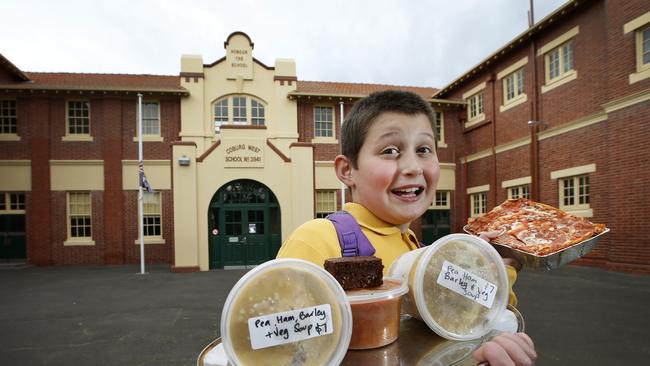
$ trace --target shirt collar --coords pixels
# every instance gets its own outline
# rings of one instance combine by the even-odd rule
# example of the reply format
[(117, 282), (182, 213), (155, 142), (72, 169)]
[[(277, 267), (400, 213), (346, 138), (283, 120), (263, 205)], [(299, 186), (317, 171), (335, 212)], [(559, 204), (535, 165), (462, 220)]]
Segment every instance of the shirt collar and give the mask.
[(361, 226), (382, 235), (392, 235), (401, 233), (401, 230), (396, 226), (380, 219), (362, 205), (355, 203), (346, 203), (343, 208), (346, 211), (353, 215), (359, 224)]

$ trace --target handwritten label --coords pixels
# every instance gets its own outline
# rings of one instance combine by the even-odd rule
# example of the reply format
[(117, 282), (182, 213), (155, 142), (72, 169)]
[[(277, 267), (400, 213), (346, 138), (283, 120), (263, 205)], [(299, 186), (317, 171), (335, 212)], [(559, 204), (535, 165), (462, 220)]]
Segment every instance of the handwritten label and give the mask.
[(283, 344), (295, 342), (332, 333), (333, 329), (331, 310), (330, 303), (316, 306), (279, 313), (271, 314), (248, 319), (248, 324), (252, 349), (258, 349), (265, 348)]
[(442, 269), (437, 279), (437, 283), (442, 286), (482, 305), (491, 309), (497, 290), (497, 286), (450, 262), (444, 261)]

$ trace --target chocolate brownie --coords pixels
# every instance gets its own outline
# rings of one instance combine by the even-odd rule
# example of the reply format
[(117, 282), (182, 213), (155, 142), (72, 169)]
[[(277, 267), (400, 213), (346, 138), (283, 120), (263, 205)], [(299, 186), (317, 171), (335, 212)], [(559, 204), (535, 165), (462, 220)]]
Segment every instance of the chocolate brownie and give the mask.
[(325, 259), (324, 268), (337, 280), (344, 290), (359, 288), (369, 288), (381, 286), (383, 283), (383, 265), (381, 259), (373, 256), (357, 256), (353, 257), (344, 257)]

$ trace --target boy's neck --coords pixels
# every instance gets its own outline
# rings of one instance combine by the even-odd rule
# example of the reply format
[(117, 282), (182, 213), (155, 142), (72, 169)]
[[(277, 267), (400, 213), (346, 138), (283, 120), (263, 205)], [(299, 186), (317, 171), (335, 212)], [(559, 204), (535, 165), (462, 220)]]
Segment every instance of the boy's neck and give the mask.
[(410, 224), (411, 223), (403, 223), (405, 224), (400, 224), (395, 226), (398, 227), (402, 233), (406, 233), (408, 231)]

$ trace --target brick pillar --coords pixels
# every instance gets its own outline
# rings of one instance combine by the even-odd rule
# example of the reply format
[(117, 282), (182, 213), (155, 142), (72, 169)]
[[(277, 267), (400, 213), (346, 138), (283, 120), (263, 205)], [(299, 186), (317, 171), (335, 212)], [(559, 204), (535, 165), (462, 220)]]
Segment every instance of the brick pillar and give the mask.
[(49, 101), (44, 98), (33, 98), (20, 101), (28, 105), (25, 112), (25, 125), (32, 126), (31, 136), (29, 140), (31, 157), (31, 199), (28, 204), (27, 217), (27, 251), (28, 263), (39, 265), (53, 265), (52, 250), (53, 243), (52, 239), (52, 207), (50, 185), (50, 168), (49, 164), (50, 156), (50, 114)]
[(96, 133), (96, 138), (102, 138), (102, 155), (104, 162), (104, 190), (103, 194), (104, 212), (104, 264), (121, 264), (125, 263), (123, 216), (124, 210), (122, 184), (122, 120), (121, 101), (117, 99), (105, 99), (101, 101), (103, 105), (100, 121), (95, 120), (95, 124), (102, 126), (101, 136)]

